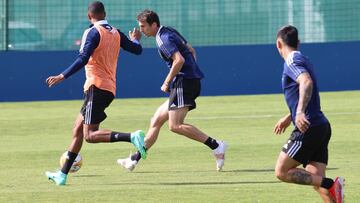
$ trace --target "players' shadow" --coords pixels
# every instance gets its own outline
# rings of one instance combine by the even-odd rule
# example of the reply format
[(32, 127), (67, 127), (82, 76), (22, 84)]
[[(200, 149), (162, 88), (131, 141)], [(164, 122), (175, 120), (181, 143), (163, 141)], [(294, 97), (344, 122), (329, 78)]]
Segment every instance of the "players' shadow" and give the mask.
[(153, 184), (156, 185), (167, 185), (176, 186), (197, 185), (234, 185), (251, 184), (269, 184), (280, 183), (280, 181), (234, 181), (232, 182), (176, 182), (158, 183)]
[(106, 175), (102, 175), (88, 174), (78, 174), (71, 177), (74, 178), (81, 178), (96, 177), (103, 177)]
[[(214, 170), (201, 170), (193, 171), (186, 170), (182, 171), (136, 171), (132, 173), (137, 173), (141, 174), (141, 173), (145, 174), (149, 174), (166, 173), (202, 173), (217, 172)], [(220, 172), (222, 173), (231, 173), (248, 172), (274, 172), (274, 169), (240, 169), (236, 170), (224, 170)]]
[(214, 172), (214, 170), (199, 170), (193, 171), (186, 170), (182, 171), (135, 171), (131, 173), (146, 174), (156, 174), (171, 173), (203, 173)]
[(243, 172), (249, 172), (253, 173), (260, 172), (274, 172), (274, 169), (239, 169), (235, 170), (227, 170), (221, 171), (225, 173), (230, 172), (236, 173)]
[[(227, 170), (221, 171), (225, 173), (228, 172), (235, 172), (233, 173), (248, 172), (252, 173), (255, 172), (253, 173), (260, 172), (273, 172), (276, 170), (272, 169), (240, 169), (236, 170)], [(336, 170), (339, 168), (328, 168), (325, 170)]]
[[(191, 171), (186, 170), (182, 171), (136, 171), (132, 173), (144, 174), (148, 174), (171, 173), (199, 173), (216, 172), (213, 170), (203, 170)], [(268, 168), (270, 169), (244, 169), (228, 170), (224, 170), (220, 172), (222, 173), (255, 173), (268, 172), (272, 172), (272, 173), (276, 170)], [(338, 170), (338, 168), (328, 168), (325, 170)]]
[(235, 185), (254, 184), (273, 184), (282, 183), (279, 181), (232, 181), (228, 182), (126, 182), (116, 183), (100, 184), (103, 185), (140, 185), (165, 186), (163, 185), (170, 186), (181, 186), (200, 185)]

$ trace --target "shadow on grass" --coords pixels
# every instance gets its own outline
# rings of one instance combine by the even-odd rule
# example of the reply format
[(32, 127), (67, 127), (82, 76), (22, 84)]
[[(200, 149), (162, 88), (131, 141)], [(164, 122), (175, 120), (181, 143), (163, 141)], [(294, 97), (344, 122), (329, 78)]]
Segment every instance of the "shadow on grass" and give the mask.
[(227, 172), (231, 172), (235, 173), (242, 172), (254, 172), (252, 173), (261, 172), (274, 172), (274, 169), (239, 169), (235, 170), (227, 170), (221, 171), (225, 173)]
[(164, 185), (169, 186), (180, 186), (199, 185), (234, 185), (253, 184), (273, 184), (282, 183), (279, 181), (233, 181), (229, 182), (130, 182), (114, 183), (102, 184), (105, 185), (150, 185), (155, 186), (153, 185), (162, 186)]
[(78, 174), (80, 175), (76, 174), (78, 175), (73, 175), (72, 178), (82, 178), (97, 177), (103, 177), (106, 175), (99, 175), (95, 174), (97, 175), (93, 174)]
[[(145, 174), (150, 174), (169, 173), (200, 173), (217, 172), (214, 170), (205, 170), (199, 171), (201, 170), (193, 171), (185, 170), (183, 171), (135, 171), (132, 173)], [(270, 169), (242, 169), (228, 170), (224, 170), (219, 173), (245, 173), (243, 172), (252, 173), (268, 172), (272, 172), (272, 173), (276, 170), (268, 168)], [(338, 170), (338, 168), (328, 168), (325, 170)]]
[[(236, 170), (227, 170), (221, 171), (225, 173), (228, 172), (235, 172), (233, 173), (242, 172), (248, 172), (252, 173), (252, 172), (256, 173), (257, 172), (273, 172), (276, 170), (272, 169), (240, 169)], [(325, 170), (338, 170), (338, 168), (328, 168)]]
[(186, 186), (187, 185), (230, 185), (247, 184), (269, 184), (280, 183), (280, 181), (234, 181), (232, 182), (179, 182), (157, 183), (153, 183), (153, 185), (171, 185), (175, 186), (180, 185), (180, 186), (182, 185)]
[[(174, 171), (169, 171), (165, 170), (163, 171), (134, 171), (130, 173), (135, 174), (168, 174), (187, 173), (218, 173), (216, 170), (192, 170), (194, 171), (186, 170), (182, 171), (178, 170)], [(236, 170), (224, 170), (220, 172), (219, 173), (231, 173), (250, 172), (274, 172), (274, 169), (240, 169)], [(70, 174), (75, 178), (81, 178), (96, 177), (100, 177), (105, 176), (107, 175), (95, 174), (73, 174), (75, 175)]]
[[(146, 174), (150, 174), (165, 173), (202, 173), (217, 172), (214, 170), (201, 170), (193, 171), (186, 170), (182, 171), (136, 171), (132, 173)], [(219, 173), (232, 173), (249, 172), (274, 172), (274, 169), (238, 169), (234, 170), (224, 170)]]

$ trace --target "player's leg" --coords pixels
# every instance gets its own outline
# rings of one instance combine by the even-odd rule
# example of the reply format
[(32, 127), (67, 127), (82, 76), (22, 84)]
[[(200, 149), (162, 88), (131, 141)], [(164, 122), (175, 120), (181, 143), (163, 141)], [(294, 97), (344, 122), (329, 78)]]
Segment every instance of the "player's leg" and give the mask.
[[(145, 142), (146, 150), (149, 150), (156, 141), (158, 137), (160, 130), (163, 125), (168, 119), (168, 100), (167, 100), (161, 105), (160, 105), (156, 111), (151, 119), (149, 128), (147, 133), (145, 137)], [(134, 170), (135, 167), (141, 158), (141, 154), (138, 150), (136, 153), (132, 154), (127, 158), (123, 159), (119, 159), (118, 158), (117, 163), (130, 171)]]
[(117, 132), (109, 130), (100, 130), (99, 128), (99, 124), (84, 124), (83, 126), (84, 136), (85, 140), (89, 143), (98, 143), (119, 142), (131, 142), (142, 155), (142, 156), (145, 160), (146, 156), (146, 152), (144, 139), (145, 135), (144, 135), (143, 131), (139, 130), (132, 133), (127, 133)]
[(216, 168), (219, 172), (222, 168), (224, 164), (225, 156), (225, 152), (227, 147), (226, 143), (222, 141), (218, 141), (214, 138), (210, 137), (194, 126), (190, 124), (184, 123), (184, 120), (186, 116), (188, 111), (188, 107), (182, 107), (184, 108), (174, 109), (169, 111), (169, 127), (171, 131), (197, 141), (204, 144), (209, 147), (213, 151), (216, 161)]
[(285, 182), (306, 185), (320, 186), (322, 178), (321, 176), (317, 176), (308, 172), (303, 169), (295, 168), (301, 164), (307, 165), (309, 161), (313, 152), (312, 149), (316, 147), (315, 143), (318, 139), (311, 133), (315, 130), (313, 128), (309, 128), (305, 134), (301, 133), (296, 127), (292, 132), (287, 142), (283, 147), (278, 157), (277, 162), (275, 168), (275, 174), (278, 179)]
[(72, 141), (69, 147), (68, 146), (68, 151), (75, 153), (79, 153), (81, 149), (83, 142), (83, 120), (84, 120), (82, 115), (83, 114), (79, 113), (75, 121), (74, 126), (72, 132)]
[(174, 83), (170, 94), (169, 101), (169, 126), (170, 130), (178, 134), (184, 135), (189, 138), (205, 144), (211, 149), (212, 149), (216, 160), (216, 167), (219, 172), (224, 165), (225, 153), (227, 147), (226, 143), (222, 141), (218, 141), (214, 138), (210, 137), (200, 130), (194, 126), (183, 122), (188, 112), (196, 108), (196, 104), (195, 100), (200, 94), (201, 88), (201, 84), (199, 79), (186, 79), (179, 76)]
[(138, 150), (142, 153), (144, 158), (146, 158), (146, 152), (144, 148), (144, 133), (141, 131), (137, 131), (132, 133), (128, 133), (118, 132), (110, 130), (100, 130), (99, 127), (100, 123), (105, 120), (107, 116), (104, 110), (110, 105), (114, 98), (114, 96), (110, 91), (102, 90), (92, 85), (87, 92), (89, 98), (85, 106), (81, 111), (84, 118), (84, 122), (83, 131), (85, 140), (90, 143), (109, 142), (129, 142), (133, 143)]
[[(173, 132), (178, 134), (183, 135), (189, 138), (197, 141), (203, 143), (209, 138), (206, 134), (201, 131), (194, 126), (189, 124), (184, 123), (184, 120), (190, 108), (186, 107), (182, 107), (184, 108), (174, 109), (169, 111), (169, 129)], [(215, 148), (217, 147), (216, 145)]]
[(331, 130), (330, 123), (322, 126), (318, 127), (317, 134), (316, 135), (323, 138), (321, 143), (319, 147), (317, 147), (315, 152), (311, 158), (311, 162), (306, 166), (306, 170), (312, 173), (317, 174), (323, 177), (323, 179), (320, 187), (314, 187), (315, 190), (318, 191), (324, 202), (338, 202), (342, 203), (344, 200), (344, 180), (342, 177), (338, 177), (334, 180), (326, 177), (325, 172), (328, 161), (328, 144), (331, 137)]
[[(341, 178), (334, 180), (324, 177), (327, 161), (327, 144), (329, 140), (331, 132), (328, 125), (322, 125), (309, 128), (305, 134), (302, 134), (299, 130), (295, 129), (292, 133), (290, 138), (283, 148), (279, 156), (275, 169), (276, 176), (281, 180), (285, 182), (314, 186), (316, 189), (323, 188), (318, 191), (322, 192), (325, 188), (331, 192), (332, 188), (343, 188), (343, 182)], [(305, 170), (296, 167), (301, 164), (307, 166)], [(338, 199), (344, 199), (341, 194), (336, 197)], [(328, 199), (325, 199), (322, 194), (324, 201)]]
[(130, 142), (130, 133), (112, 132), (114, 131), (109, 130), (105, 130), (99, 129), (99, 124), (84, 124), (84, 136), (85, 140), (89, 143), (111, 142), (119, 142), (121, 141), (126, 142)]
[(143, 155), (143, 158), (146, 158), (146, 155), (144, 139), (145, 135), (144, 135), (143, 131), (140, 130), (130, 133), (117, 132), (109, 130), (105, 130), (99, 129), (99, 124), (84, 124), (84, 134), (85, 140), (89, 143), (97, 143), (118, 142), (129, 142), (133, 143), (137, 150), (142, 150), (140, 151)]
[(168, 113), (168, 100), (166, 100), (162, 105), (158, 107), (158, 108), (154, 114), (150, 121), (150, 125), (148, 130), (146, 134), (145, 141), (145, 145), (148, 151), (151, 148), (156, 141), (157, 139), (161, 128), (168, 119), (169, 118)]
[(104, 90), (100, 89), (93, 85), (89, 89), (86, 94), (87, 94), (87, 100), (82, 109), (81, 112), (84, 118), (84, 126), (83, 128), (84, 138), (87, 142), (92, 143), (106, 142), (125, 141), (130, 142), (130, 133), (121, 133), (113, 132), (109, 130), (99, 130), (99, 126), (101, 122), (105, 120), (107, 116), (104, 110), (110, 105), (114, 98), (114, 96), (111, 92)]
[[(195, 100), (200, 94), (201, 88), (201, 84), (199, 79), (186, 79), (180, 76), (178, 76), (174, 82), (170, 93), (168, 106), (169, 112), (169, 128), (171, 131), (202, 143), (204, 143), (210, 138), (207, 135), (194, 126), (183, 122), (188, 112), (196, 108), (196, 104)], [(213, 149), (218, 148), (218, 143), (212, 138), (209, 147)]]
[(81, 149), (83, 141), (83, 117), (81, 113), (80, 113), (75, 121), (74, 127), (73, 130), (72, 141), (68, 149), (68, 155), (65, 162), (63, 166), (60, 171), (54, 172), (46, 172), (46, 177), (47, 175), (48, 179), (53, 181), (58, 185), (64, 185), (66, 184), (67, 176), (72, 165), (77, 156)]
[(275, 168), (275, 174), (278, 179), (284, 182), (305, 185), (310, 185), (318, 187), (320, 187), (322, 180), (322, 176), (317, 175), (300, 168), (295, 168), (301, 164), (301, 163), (288, 156), (285, 152), (281, 151), (278, 158)]
[[(325, 177), (326, 165), (327, 164), (316, 162), (311, 162), (306, 166), (305, 170), (313, 174), (320, 175), (318, 176)], [(325, 203), (332, 203), (332, 200), (329, 195), (328, 189), (322, 187), (314, 186), (314, 189), (318, 192)], [(328, 180), (324, 180), (323, 179), (322, 184), (325, 184), (325, 182), (323, 182)], [(334, 181), (330, 180), (330, 183)]]
[(83, 136), (84, 138), (83, 129), (83, 117), (81, 113), (79, 113), (74, 125), (73, 132), (72, 130), (73, 135), (72, 137), (72, 141), (68, 149), (68, 155), (64, 164), (61, 170), (64, 174), (68, 174), (69, 171), (72, 165), (81, 149), (83, 142)]

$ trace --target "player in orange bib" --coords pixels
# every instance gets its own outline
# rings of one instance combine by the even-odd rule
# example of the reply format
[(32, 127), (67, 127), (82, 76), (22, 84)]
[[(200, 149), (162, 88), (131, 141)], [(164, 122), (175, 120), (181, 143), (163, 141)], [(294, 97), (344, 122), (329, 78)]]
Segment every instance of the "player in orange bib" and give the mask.
[(46, 79), (47, 86), (51, 87), (61, 82), (85, 66), (86, 80), (84, 85), (85, 101), (75, 122), (73, 132), (72, 141), (68, 149), (68, 156), (64, 165), (58, 172), (45, 172), (48, 179), (53, 181), (58, 185), (66, 185), (67, 175), (74, 161), (82, 147), (83, 139), (90, 143), (109, 142), (130, 142), (146, 157), (143, 131), (139, 130), (132, 133), (124, 133), (107, 130), (99, 130), (100, 123), (106, 118), (105, 110), (114, 99), (116, 91), (116, 72), (120, 48), (137, 55), (141, 54), (142, 48), (139, 42), (141, 35), (140, 31), (134, 28), (134, 30), (129, 32), (130, 39), (122, 32), (109, 24), (105, 18), (106, 14), (103, 3), (96, 1), (89, 5), (88, 10), (88, 17), (92, 25), (85, 31), (83, 36), (79, 55), (73, 64), (60, 74), (56, 76), (51, 76)]

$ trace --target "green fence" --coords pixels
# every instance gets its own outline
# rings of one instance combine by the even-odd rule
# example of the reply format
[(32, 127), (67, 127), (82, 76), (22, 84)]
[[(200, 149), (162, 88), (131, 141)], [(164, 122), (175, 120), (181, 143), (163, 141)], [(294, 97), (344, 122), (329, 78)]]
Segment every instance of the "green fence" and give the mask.
[[(274, 43), (276, 33), (279, 27), (285, 24), (292, 24), (299, 27), (301, 42), (310, 42), (360, 41), (360, 0), (173, 0), (169, 1), (159, 0), (104, 0), (108, 21), (126, 33), (132, 28), (137, 25), (136, 18), (137, 13), (145, 8), (149, 8), (158, 12), (162, 24), (176, 27), (194, 46), (232, 45), (255, 44), (269, 44)], [(82, 34), (89, 24), (87, 20), (87, 5), (92, 1), (76, 0), (0, 0), (1, 12), (1, 23), (0, 40), (1, 50), (69, 50), (78, 49)], [(155, 47), (154, 40), (150, 40), (143, 37), (142, 41), (145, 47)]]
[(0, 0), (0, 50), (4, 50), (6, 49), (5, 40), (6, 42), (5, 35), (6, 32), (5, 27), (6, 27), (4, 23), (6, 22), (6, 6), (4, 1), (2, 0)]

